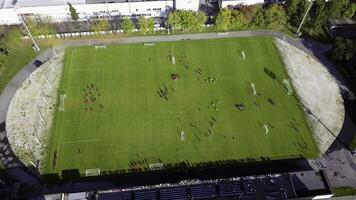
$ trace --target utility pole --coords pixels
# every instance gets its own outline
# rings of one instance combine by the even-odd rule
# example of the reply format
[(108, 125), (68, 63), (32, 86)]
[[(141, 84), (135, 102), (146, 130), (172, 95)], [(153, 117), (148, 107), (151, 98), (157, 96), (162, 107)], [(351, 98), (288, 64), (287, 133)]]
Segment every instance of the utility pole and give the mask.
[(309, 12), (313, 4), (314, 0), (311, 0), (306, 12), (304, 15), (302, 20), (300, 24), (296, 33), (297, 37), (299, 37), (301, 28), (302, 28), (302, 24), (303, 25), (307, 15), (308, 15)]
[(22, 15), (17, 8), (16, 10), (18, 14), (19, 16), (20, 14), (21, 20), (21, 21), (27, 31), (28, 32), (31, 39), (34, 45), (35, 49), (35, 51), (39, 52), (40, 50), (40, 49), (37, 43), (33, 37), (33, 36), (28, 28), (26, 23), (25, 20)]

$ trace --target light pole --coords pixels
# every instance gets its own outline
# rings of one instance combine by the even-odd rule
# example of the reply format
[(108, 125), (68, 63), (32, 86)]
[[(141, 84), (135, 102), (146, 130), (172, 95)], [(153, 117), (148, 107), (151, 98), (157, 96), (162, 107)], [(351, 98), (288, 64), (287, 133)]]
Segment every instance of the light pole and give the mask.
[(301, 28), (302, 28), (302, 24), (303, 25), (307, 15), (308, 15), (309, 12), (313, 4), (314, 0), (311, 0), (309, 5), (306, 11), (306, 13), (305, 13), (301, 22), (296, 33), (297, 37), (299, 37)]
[(18, 14), (19, 16), (20, 14), (21, 20), (21, 21), (27, 31), (28, 32), (31, 39), (34, 45), (35, 49), (35, 51), (39, 52), (40, 50), (40, 49), (37, 43), (33, 37), (33, 36), (28, 28), (26, 23), (22, 15), (17, 8), (16, 10)]

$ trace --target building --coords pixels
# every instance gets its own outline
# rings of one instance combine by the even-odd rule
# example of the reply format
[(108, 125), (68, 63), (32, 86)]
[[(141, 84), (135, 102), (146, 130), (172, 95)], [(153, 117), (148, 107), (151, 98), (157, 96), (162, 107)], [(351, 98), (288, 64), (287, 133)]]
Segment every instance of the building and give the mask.
[[(4, 25), (21, 24), (21, 15), (25, 17), (34, 16), (41, 18), (45, 17), (50, 19), (55, 22), (65, 22), (71, 20), (68, 3), (71, 3), (79, 15), (79, 20), (84, 21), (91, 18), (112, 17), (127, 17), (136, 18), (140, 16), (153, 17), (166, 17), (173, 9), (180, 10), (187, 10), (198, 11), (200, 4), (200, 0), (0, 0), (0, 25)], [(239, 5), (240, 4), (249, 5), (259, 3), (263, 3), (263, 0), (220, 0), (223, 7)]]
[(356, 39), (356, 22), (355, 20), (347, 19), (338, 19), (340, 20), (333, 19), (329, 20), (329, 21), (327, 25), (327, 30), (331, 37), (335, 38), (336, 37), (342, 37), (350, 39)]
[(150, 0), (152, 1), (137, 0), (59, 0), (0, 0), (0, 25), (4, 25), (19, 24), (21, 21), (20, 14), (27, 17), (31, 16), (46, 17), (55, 22), (63, 22), (71, 20), (68, 3), (71, 3), (76, 10), (79, 16), (79, 20), (86, 20), (90, 18), (112, 17), (116, 16), (125, 17), (130, 17), (135, 18), (140, 16), (153, 17), (165, 17), (173, 8), (180, 9), (197, 11), (199, 8), (199, 0)]
[(220, 0), (219, 2), (219, 6), (220, 8), (233, 7), (241, 5), (248, 5), (259, 4), (263, 4), (264, 2), (264, 0)]

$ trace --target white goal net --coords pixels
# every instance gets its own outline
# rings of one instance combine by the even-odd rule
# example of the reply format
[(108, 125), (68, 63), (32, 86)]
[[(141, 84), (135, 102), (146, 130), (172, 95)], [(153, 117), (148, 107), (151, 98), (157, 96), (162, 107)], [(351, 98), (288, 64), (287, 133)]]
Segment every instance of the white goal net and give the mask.
[(94, 45), (95, 49), (106, 48), (108, 46), (104, 45), (95, 45), (95, 47)]
[(65, 111), (64, 107), (64, 103), (67, 96), (65, 95), (67, 94), (64, 94), (60, 95), (60, 100), (59, 109), (58, 107), (59, 111), (63, 111), (61, 112)]
[(283, 83), (285, 86), (288, 92), (287, 93), (288, 95), (292, 95), (293, 93), (293, 92), (289, 79), (285, 79), (284, 78)]
[(96, 168), (94, 169), (86, 169), (85, 172), (85, 176), (88, 176), (86, 177), (91, 176), (99, 176), (100, 174), (100, 169)]

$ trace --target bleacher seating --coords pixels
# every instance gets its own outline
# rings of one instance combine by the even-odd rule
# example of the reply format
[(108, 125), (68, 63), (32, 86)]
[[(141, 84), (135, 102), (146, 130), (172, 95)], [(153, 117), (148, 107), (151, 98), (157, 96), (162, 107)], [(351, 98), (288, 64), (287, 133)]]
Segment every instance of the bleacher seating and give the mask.
[(168, 188), (162, 189), (160, 191), (160, 199), (163, 200), (186, 200), (187, 198), (187, 188), (185, 187), (176, 187), (172, 188)]
[(112, 192), (110, 193), (99, 193), (98, 196), (98, 200), (132, 200), (132, 196), (131, 192)]
[(204, 185), (195, 185), (190, 187), (190, 193), (192, 198), (195, 199), (200, 199), (204, 198), (215, 197), (216, 195), (216, 190), (215, 185), (211, 184), (206, 184)]
[(124, 197), (123, 192), (112, 192), (110, 193), (99, 193), (98, 196), (98, 200), (124, 200)]
[(132, 200), (132, 192), (124, 192), (124, 197), (123, 195), (124, 200)]
[(153, 200), (157, 199), (157, 191), (155, 190), (139, 190), (141, 191), (136, 191), (135, 194), (135, 200)]
[(218, 187), (219, 195), (222, 196), (226, 196), (241, 195), (243, 193), (243, 189), (241, 183), (242, 182), (236, 181), (230, 181), (228, 182), (222, 182), (218, 183)]
[(255, 193), (256, 190), (254, 184), (252, 180), (244, 180), (243, 182), (244, 192), (247, 194), (251, 194)]

